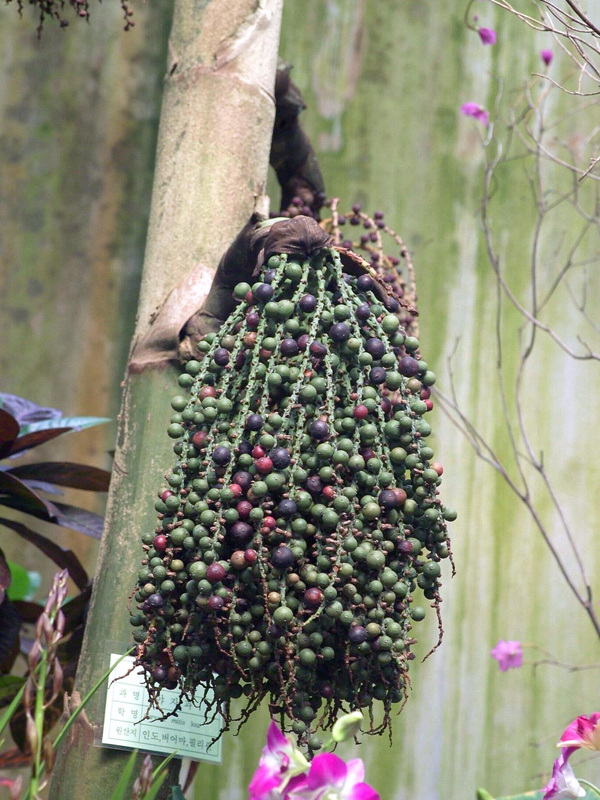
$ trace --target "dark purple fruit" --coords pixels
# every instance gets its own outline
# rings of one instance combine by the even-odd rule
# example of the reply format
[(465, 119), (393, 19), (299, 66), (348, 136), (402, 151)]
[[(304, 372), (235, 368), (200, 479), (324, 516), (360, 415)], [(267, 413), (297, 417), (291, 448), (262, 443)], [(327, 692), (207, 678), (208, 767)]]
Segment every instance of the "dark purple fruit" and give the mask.
[(148, 608), (155, 609), (162, 608), (164, 604), (164, 599), (159, 593), (156, 593), (149, 595), (145, 602)]
[(301, 310), (305, 313), (309, 313), (313, 312), (316, 308), (317, 300), (315, 296), (311, 294), (305, 294), (299, 301), (299, 306)]
[(370, 370), (369, 377), (369, 382), (374, 385), (378, 385), (384, 383), (386, 379), (386, 370), (381, 367), (375, 367)]
[(212, 595), (208, 600), (208, 606), (210, 610), (214, 611), (218, 611), (222, 609), (224, 605), (224, 599), (217, 595)]
[(322, 343), (318, 341), (313, 341), (310, 346), (310, 351), (311, 355), (317, 358), (323, 358), (327, 352), (326, 346)]
[(403, 376), (411, 378), (417, 375), (419, 368), (418, 363), (415, 359), (410, 356), (405, 356), (399, 360), (397, 369)]
[[(316, 420), (311, 423), (308, 430), (311, 437), (318, 440), (322, 440), (328, 437), (329, 433), (329, 428), (326, 422), (322, 420)], [(383, 370), (384, 374), (385, 376), (385, 370)]]
[(215, 363), (219, 366), (225, 366), (229, 363), (230, 357), (229, 351), (226, 349), (221, 347), (216, 349), (213, 355), (213, 359)]
[(237, 450), (240, 455), (245, 454), (251, 454), (253, 448), (251, 444), (246, 440), (241, 440), (237, 446)]
[(331, 326), (329, 330), (329, 335), (332, 340), (336, 342), (342, 342), (347, 341), (350, 337), (351, 332), (349, 327), (345, 322), (340, 322)]
[(212, 459), (215, 464), (219, 466), (226, 465), (229, 461), (231, 457), (231, 452), (227, 447), (223, 446), (217, 446), (213, 451), (212, 455)]
[(379, 495), (378, 500), (379, 505), (386, 510), (390, 510), (399, 507), (399, 500), (397, 494), (392, 490), (382, 490)]
[(250, 414), (246, 419), (246, 428), (251, 431), (257, 431), (261, 429), (264, 423), (263, 417), (258, 414)]
[(264, 274), (263, 279), (265, 283), (271, 284), (276, 275), (276, 270), (272, 269), (267, 269)]
[(358, 277), (357, 282), (357, 286), (358, 290), (363, 292), (370, 291), (374, 288), (374, 283), (372, 279), (369, 275), (363, 274)]
[(297, 342), (292, 338), (287, 338), (282, 340), (280, 347), (280, 352), (282, 356), (287, 357), (292, 357), (298, 354), (300, 349)]
[(299, 349), (300, 350), (304, 351), (306, 348), (309, 342), (309, 338), (308, 334), (303, 334), (298, 337), (297, 342)]
[(244, 471), (239, 471), (234, 474), (232, 478), (232, 482), (240, 486), (242, 490), (246, 491), (250, 488), (253, 479), (251, 473)]
[(163, 667), (159, 665), (155, 667), (152, 671), (152, 677), (154, 681), (158, 683), (162, 683), (166, 681), (168, 676), (167, 674), (167, 670)]
[(272, 286), (267, 283), (260, 283), (253, 292), (254, 297), (261, 302), (264, 303), (268, 302), (272, 297), (274, 293)]
[(295, 560), (295, 557), (291, 549), (283, 545), (276, 548), (271, 555), (271, 564), (278, 569), (286, 569), (294, 564)]
[(288, 450), (284, 448), (276, 448), (271, 451), (270, 456), (273, 466), (277, 469), (283, 469), (289, 466), (291, 462), (291, 456)]
[(309, 606), (314, 607), (320, 606), (323, 600), (323, 592), (319, 589), (315, 587), (307, 589), (304, 595), (304, 603)]
[(348, 639), (354, 644), (360, 644), (367, 640), (367, 634), (366, 630), (363, 626), (359, 625), (355, 625), (350, 628), (348, 635)]
[(306, 481), (306, 487), (309, 492), (314, 493), (318, 493), (322, 492), (323, 488), (323, 483), (319, 477), (314, 475), (309, 477)]
[(253, 527), (249, 524), (241, 521), (236, 521), (231, 527), (229, 533), (229, 537), (232, 541), (233, 545), (237, 547), (245, 546), (251, 539), (254, 533)]
[(297, 512), (297, 507), (296, 503), (292, 500), (288, 499), (284, 499), (279, 502), (277, 509), (279, 515), (283, 517), (287, 517), (291, 516)]
[(365, 350), (376, 360), (380, 360), (383, 356), (385, 354), (386, 350), (384, 343), (379, 339), (374, 337), (368, 339), (365, 344)]
[(356, 317), (359, 321), (364, 322), (368, 319), (371, 313), (370, 305), (367, 303), (363, 303), (358, 306), (355, 313)]

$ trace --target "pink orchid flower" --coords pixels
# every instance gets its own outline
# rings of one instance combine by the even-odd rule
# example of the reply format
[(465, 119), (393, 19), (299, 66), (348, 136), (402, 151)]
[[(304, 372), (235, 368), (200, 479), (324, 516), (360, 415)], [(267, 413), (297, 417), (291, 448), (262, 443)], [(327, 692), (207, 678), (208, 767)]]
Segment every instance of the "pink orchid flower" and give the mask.
[(544, 793), (543, 800), (577, 800), (582, 797), (585, 796), (586, 792), (577, 780), (570, 765), (567, 763), (568, 755), (565, 756), (565, 751), (564, 749), (554, 763), (552, 777), (548, 784), (543, 789)]
[(554, 55), (552, 49), (543, 49), (540, 54), (542, 60), (546, 66), (549, 66), (553, 59)]
[(478, 30), (481, 41), (484, 45), (492, 45), (496, 44), (497, 39), (496, 32), (492, 29), (481, 27)]
[(491, 656), (497, 660), (501, 671), (506, 671), (511, 668), (518, 668), (522, 666), (523, 658), (521, 645), (519, 641), (508, 641), (500, 640), (491, 652)]
[(299, 788), (305, 784), (304, 774), (309, 768), (309, 763), (291, 739), (285, 736), (276, 723), (272, 719), (267, 734), (267, 743), (262, 752), (258, 767), (249, 785), (249, 800), (267, 800), (274, 790), (281, 793), (286, 789)]
[(591, 750), (600, 751), (600, 712), (596, 712), (588, 716), (579, 716), (565, 729), (557, 746), (569, 751), (567, 757), (575, 749), (582, 748)]
[(470, 116), (482, 122), (487, 127), (489, 120), (489, 112), (477, 103), (471, 102), (467, 102), (460, 107), (461, 113), (467, 116)]
[(361, 759), (352, 759), (347, 762), (332, 753), (324, 753), (315, 756), (311, 763), (305, 786), (299, 789), (294, 788), (289, 795), (289, 800), (379, 800), (379, 795), (373, 788), (364, 782), (364, 765)]

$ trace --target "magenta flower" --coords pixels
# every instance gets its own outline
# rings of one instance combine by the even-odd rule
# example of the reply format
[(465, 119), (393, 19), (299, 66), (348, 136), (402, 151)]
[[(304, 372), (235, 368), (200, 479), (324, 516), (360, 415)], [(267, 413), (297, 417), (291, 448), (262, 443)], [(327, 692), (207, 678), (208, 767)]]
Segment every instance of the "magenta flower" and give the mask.
[(522, 666), (523, 660), (522, 650), (520, 642), (516, 641), (508, 641), (500, 640), (491, 652), (491, 656), (498, 661), (500, 670), (504, 672), (511, 668), (518, 668)]
[(491, 45), (496, 44), (497, 39), (496, 32), (492, 29), (481, 27), (478, 30), (481, 41), (484, 45)]
[(324, 753), (315, 756), (311, 763), (305, 786), (299, 789), (294, 788), (289, 794), (289, 800), (379, 800), (379, 795), (373, 788), (364, 782), (364, 765), (361, 759), (352, 759), (347, 762), (332, 753)]
[(567, 762), (568, 756), (565, 757), (565, 751), (564, 749), (554, 763), (552, 777), (548, 784), (543, 789), (544, 793), (543, 800), (576, 800), (586, 795), (585, 791), (576, 778), (571, 767)]
[(553, 59), (553, 51), (550, 49), (545, 49), (541, 51), (540, 55), (542, 59), (546, 66), (549, 66)]
[(487, 126), (489, 122), (489, 112), (477, 103), (472, 102), (468, 102), (459, 107), (462, 114), (473, 117), (477, 119)]
[(286, 788), (291, 789), (292, 780), (294, 789), (304, 785), (305, 781), (303, 774), (308, 770), (309, 764), (303, 754), (291, 740), (283, 733), (272, 719), (267, 734), (267, 743), (262, 752), (258, 767), (249, 785), (249, 800), (265, 800), (274, 789), (283, 792)]
[(563, 733), (560, 741), (557, 746), (563, 748), (563, 754), (566, 749), (568, 752), (567, 758), (574, 749), (582, 748), (591, 750), (600, 751), (600, 713), (596, 712), (588, 716), (579, 716), (567, 727)]

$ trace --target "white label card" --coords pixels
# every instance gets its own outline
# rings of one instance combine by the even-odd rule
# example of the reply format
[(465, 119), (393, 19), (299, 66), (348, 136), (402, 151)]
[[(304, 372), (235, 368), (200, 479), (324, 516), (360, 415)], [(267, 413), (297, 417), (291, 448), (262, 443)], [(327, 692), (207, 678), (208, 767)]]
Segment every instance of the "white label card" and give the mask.
[[(164, 754), (170, 754), (177, 750), (177, 757), (188, 757), (195, 760), (221, 763), (221, 739), (211, 745), (211, 741), (217, 736), (223, 723), (219, 716), (208, 724), (205, 719), (205, 703), (200, 703), (199, 708), (185, 699), (177, 715), (161, 720), (159, 711), (153, 708), (148, 719), (143, 719), (149, 707), (148, 693), (144, 682), (142, 668), (129, 672), (134, 664), (134, 658), (130, 656), (124, 658), (110, 674), (107, 692), (102, 740), (102, 744), (124, 748)], [(160, 706), (166, 712), (173, 710), (179, 698), (179, 691), (163, 689), (160, 694)], [(110, 666), (114, 665), (122, 656), (112, 653), (110, 659)]]

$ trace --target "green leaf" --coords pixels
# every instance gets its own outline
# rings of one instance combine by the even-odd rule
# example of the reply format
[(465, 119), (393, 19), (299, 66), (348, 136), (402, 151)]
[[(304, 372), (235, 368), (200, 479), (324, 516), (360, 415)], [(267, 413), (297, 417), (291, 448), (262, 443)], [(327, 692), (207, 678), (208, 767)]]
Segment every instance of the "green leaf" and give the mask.
[(167, 776), (165, 771), (157, 780), (154, 780), (148, 792), (144, 796), (143, 800), (154, 800), (158, 794)]
[(111, 796), (111, 800), (125, 800), (127, 790), (133, 771), (137, 757), (138, 751), (134, 750), (131, 754), (122, 772), (118, 782)]
[(0, 719), (0, 735), (9, 723), (18, 706), (21, 701), (25, 687), (25, 681)]
[(185, 800), (184, 794), (179, 786), (172, 786), (172, 800)]
[(37, 581), (32, 581), (32, 575), (24, 567), (9, 561), (7, 563), (10, 570), (11, 578), (11, 583), (9, 593), (11, 600), (24, 600), (29, 598), (38, 587)]
[(30, 433), (45, 430), (61, 428), (66, 428), (80, 430), (100, 424), (110, 422), (111, 418), (105, 418), (86, 416), (80, 417), (61, 417), (54, 419), (39, 420), (21, 425), (20, 435), (24, 435)]
[(477, 800), (495, 800), (492, 796), (488, 791), (483, 788), (478, 788), (477, 791), (476, 796)]

